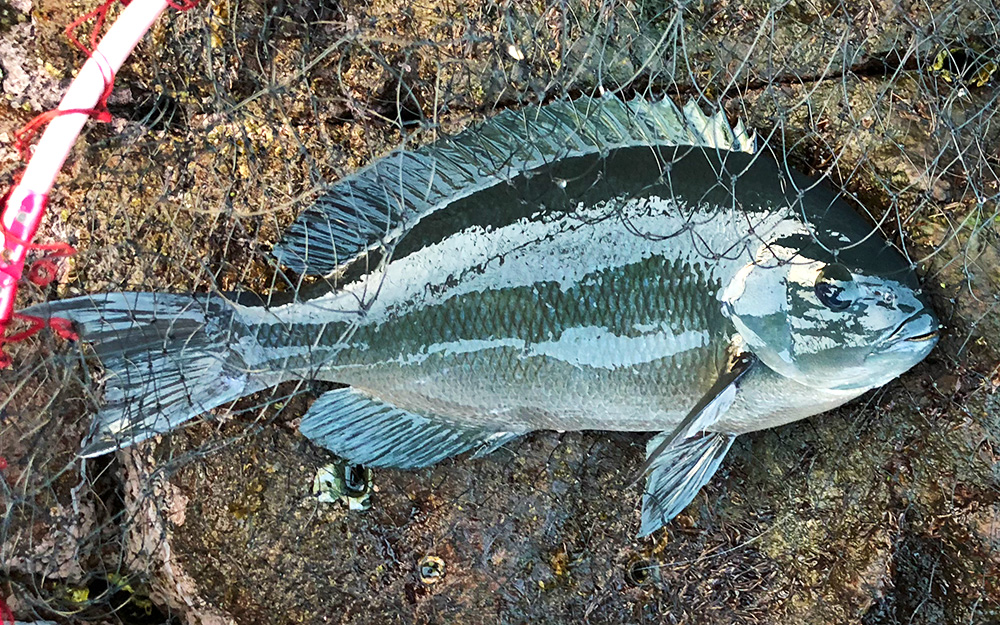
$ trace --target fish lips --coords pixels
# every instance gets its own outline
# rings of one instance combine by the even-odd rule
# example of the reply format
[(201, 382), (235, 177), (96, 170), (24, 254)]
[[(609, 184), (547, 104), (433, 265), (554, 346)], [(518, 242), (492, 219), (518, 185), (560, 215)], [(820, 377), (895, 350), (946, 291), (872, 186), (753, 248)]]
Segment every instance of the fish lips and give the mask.
[(932, 349), (939, 339), (939, 334), (942, 327), (937, 318), (931, 311), (923, 310), (909, 317), (905, 320), (872, 351), (896, 351), (919, 352), (925, 355)]

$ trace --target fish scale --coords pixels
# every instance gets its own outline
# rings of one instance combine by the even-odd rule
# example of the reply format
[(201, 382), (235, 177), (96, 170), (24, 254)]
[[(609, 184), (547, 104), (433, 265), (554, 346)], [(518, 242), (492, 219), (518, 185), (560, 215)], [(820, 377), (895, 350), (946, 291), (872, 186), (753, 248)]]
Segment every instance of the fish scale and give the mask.
[[(419, 308), (379, 325), (361, 325), (353, 339), (367, 347), (362, 350), (347, 349), (337, 355), (337, 362), (343, 364), (365, 364), (396, 360), (425, 351), (428, 345), (464, 340), (515, 338), (529, 340), (558, 338), (568, 328), (601, 327), (618, 336), (637, 336), (642, 333), (635, 327), (666, 323), (675, 331), (708, 330), (718, 334), (729, 326), (715, 303), (720, 284), (709, 284), (698, 274), (684, 276), (682, 267), (668, 259), (656, 256), (644, 263), (616, 272), (602, 272), (574, 287), (565, 290), (553, 282), (542, 282), (512, 289), (471, 293), (425, 308)], [(296, 328), (292, 334), (307, 336), (311, 331)], [(304, 344), (313, 345), (315, 340), (304, 340)]]
[(320, 395), (301, 419), (300, 429), (310, 440), (358, 464), (415, 469), (467, 451), (486, 454), (515, 437), (538, 429), (655, 431), (647, 447), (646, 480), (639, 535), (649, 534), (681, 511), (716, 471), (737, 435), (786, 423), (834, 408), (906, 371), (924, 357), (937, 341), (938, 322), (907, 260), (830, 190), (756, 151), (754, 134), (719, 113), (707, 117), (693, 101), (681, 109), (668, 100), (625, 102), (608, 95), (504, 112), (464, 133), (415, 149), (402, 148), (328, 187), (299, 217), (273, 251), (292, 272), (328, 276), (329, 292), (281, 306), (248, 305), (215, 294), (112, 293), (53, 302), (28, 313), (71, 318), (107, 371), (105, 399), (84, 455), (96, 455), (169, 430), (205, 411), (287, 380), (320, 379), (347, 385)]
[[(406, 397), (402, 405), (419, 407), (449, 420), (480, 413), (476, 424), (500, 422), (481, 415), (495, 410), (503, 413), (503, 421), (510, 425), (510, 414), (549, 413), (552, 428), (604, 427), (610, 429), (662, 428), (678, 422), (684, 411), (676, 407), (697, 398), (707, 388), (724, 358), (724, 348), (732, 329), (714, 304), (719, 285), (706, 283), (698, 265), (654, 256), (637, 265), (587, 275), (569, 289), (550, 281), (508, 289), (469, 293), (426, 307), (415, 307), (383, 324), (361, 324), (351, 341), (363, 348), (348, 346), (312, 361), (327, 361), (310, 375), (350, 384), (384, 399)], [(658, 333), (706, 332), (705, 349), (635, 363), (626, 370), (609, 376), (543, 353), (530, 355), (534, 346), (560, 340), (564, 333), (582, 329), (603, 329), (612, 337), (639, 339), (634, 350), (642, 353), (644, 335), (654, 344)], [(458, 344), (465, 340), (483, 344), (472, 352), (435, 353), (436, 346)], [(609, 389), (628, 405), (625, 410), (608, 404)], [(552, 402), (552, 397), (571, 398), (572, 407), (564, 400)], [(298, 328), (295, 335), (308, 335), (308, 330)], [(693, 276), (678, 273), (686, 268)], [(307, 347), (319, 342), (306, 340)]]

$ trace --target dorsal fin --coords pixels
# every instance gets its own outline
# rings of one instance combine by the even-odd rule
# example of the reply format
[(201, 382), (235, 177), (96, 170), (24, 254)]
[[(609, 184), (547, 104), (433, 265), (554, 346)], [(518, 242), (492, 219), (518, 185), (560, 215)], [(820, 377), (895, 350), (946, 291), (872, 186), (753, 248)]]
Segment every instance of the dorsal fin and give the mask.
[(458, 199), (559, 159), (625, 147), (689, 145), (753, 153), (756, 139), (739, 123), (732, 128), (721, 111), (709, 118), (692, 100), (681, 110), (669, 99), (652, 102), (637, 97), (628, 103), (609, 95), (600, 98), (586, 97), (535, 107), (506, 111), (466, 131), (414, 150), (398, 149), (331, 186), (316, 202), (299, 216), (273, 251), (277, 259), (291, 270), (304, 274), (327, 275), (378, 244), (390, 244), (425, 216)]

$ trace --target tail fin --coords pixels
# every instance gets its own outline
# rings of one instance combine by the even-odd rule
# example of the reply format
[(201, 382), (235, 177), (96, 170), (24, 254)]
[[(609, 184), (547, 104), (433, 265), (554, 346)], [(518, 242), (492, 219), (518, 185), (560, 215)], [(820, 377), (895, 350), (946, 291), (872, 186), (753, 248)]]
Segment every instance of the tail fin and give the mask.
[(109, 293), (73, 298), (34, 307), (24, 312), (32, 315), (67, 318), (74, 322), (80, 338), (90, 344), (105, 370), (104, 405), (96, 417), (91, 434), (82, 454), (90, 458), (170, 430), (206, 411), (267, 387), (246, 363), (260, 362), (250, 350), (259, 349), (233, 306), (220, 296), (210, 294), (180, 295), (157, 293)]

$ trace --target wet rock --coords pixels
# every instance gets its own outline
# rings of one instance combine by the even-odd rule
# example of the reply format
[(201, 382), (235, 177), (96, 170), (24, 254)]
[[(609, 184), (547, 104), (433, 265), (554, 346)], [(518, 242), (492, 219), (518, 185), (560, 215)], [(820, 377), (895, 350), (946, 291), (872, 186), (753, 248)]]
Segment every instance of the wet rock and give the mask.
[[(930, 70), (938, 45), (989, 35), (991, 8), (970, 3), (945, 8), (893, 3), (716, 2), (616, 4), (424, 4), (376, 0), (342, 3), (214, 3), (160, 22), (118, 81), (129, 94), (117, 101), (115, 126), (93, 128), (53, 199), (61, 232), (82, 250), (58, 295), (118, 289), (288, 289), (268, 263), (268, 246), (322, 186), (406, 141), (413, 145), (462, 128), (496, 110), (597, 89), (724, 102), (791, 165), (828, 178), (893, 239), (906, 241), (949, 327), (938, 351), (903, 379), (829, 415), (740, 439), (721, 471), (680, 517), (650, 539), (637, 540), (640, 488), (633, 483), (645, 440), (644, 435), (537, 433), (483, 460), (461, 458), (418, 472), (375, 471), (370, 511), (317, 500), (311, 489), (317, 470), (337, 460), (299, 436), (291, 423), (306, 408), (304, 389), (247, 400), (270, 406), (232, 417), (215, 416), (173, 435), (118, 454), (112, 465), (88, 465), (93, 484), (113, 477), (115, 496), (73, 490), (82, 480), (73, 453), (94, 407), (51, 367), (48, 394), (29, 396), (24, 371), (0, 373), (13, 418), (0, 433), (8, 492), (19, 502), (4, 509), (4, 575), (42, 610), (56, 590), (32, 584), (38, 574), (80, 585), (103, 569), (150, 580), (154, 600), (187, 623), (583, 622), (988, 623), (1000, 618), (997, 451), (1000, 440), (998, 284), (995, 84), (976, 87), (944, 81)], [(53, 35), (78, 6), (45, 2), (46, 22), (18, 24), (6, 55), (28, 75), (42, 67), (32, 54), (46, 54), (53, 67), (71, 68), (80, 58)], [(446, 574), (430, 586), (420, 580), (418, 565), (429, 553), (446, 562)], [(16, 128), (20, 113), (4, 109), (4, 130)], [(42, 40), (34, 53), (25, 41), (31, 26)], [(53, 294), (28, 289), (21, 301), (38, 301)], [(32, 413), (50, 428), (36, 439)], [(656, 573), (636, 580), (634, 562)]]
[(69, 81), (62, 71), (46, 59), (40, 49), (37, 28), (30, 18), (31, 2), (18, 2), (17, 6), (0, 4), (0, 61), (3, 95), (9, 105), (37, 112), (53, 108), (58, 104)]
[(22, 351), (23, 360), (33, 363), (36, 375), (22, 380), (32, 383), (33, 393), (18, 393), (18, 388), (0, 378), (0, 540), (0, 593), (8, 596), (17, 616), (31, 617), (52, 616), (54, 611), (75, 609), (68, 590), (87, 586), (95, 568), (100, 569), (102, 525), (107, 519), (89, 470), (92, 466), (76, 457), (77, 446), (83, 434), (83, 422), (72, 407), (84, 401), (80, 387), (68, 376), (47, 368), (43, 362)]
[[(498, 612), (530, 622), (545, 618), (573, 619), (589, 613), (592, 622), (616, 622), (642, 611), (650, 598), (664, 605), (675, 598), (696, 598), (689, 612), (711, 601), (723, 619), (746, 613), (765, 615), (784, 579), (757, 549), (749, 546), (733, 557), (698, 559), (706, 553), (733, 543), (721, 528), (692, 530), (693, 541), (664, 536), (655, 546), (637, 541), (639, 488), (626, 486), (641, 459), (642, 441), (622, 436), (540, 434), (482, 460), (460, 459), (418, 472), (376, 471), (372, 510), (353, 512), (341, 503), (320, 503), (311, 491), (312, 474), (331, 458), (292, 430), (271, 427), (199, 462), (180, 465), (168, 480), (181, 500), (187, 500), (185, 522), (164, 534), (154, 531), (151, 540), (181, 559), (189, 576), (201, 580), (197, 594), (213, 609), (242, 624), (266, 617), (281, 622), (320, 622), (320, 614), (345, 622), (482, 622)], [(632, 550), (639, 548), (665, 567), (648, 591), (630, 590), (624, 572)], [(154, 455), (177, 457), (202, 447), (210, 428), (193, 428), (173, 437), (171, 446), (160, 445)], [(446, 563), (446, 573), (433, 584), (422, 583), (417, 568), (429, 553)], [(747, 612), (737, 588), (763, 580), (767, 581)], [(727, 573), (741, 571), (744, 577), (731, 591), (723, 590)], [(550, 487), (557, 479), (570, 485), (557, 497)], [(241, 424), (232, 424), (225, 434), (241, 432)], [(687, 591), (672, 585), (684, 579)], [(698, 587), (709, 579), (715, 588)], [(716, 507), (704, 497), (702, 506)]]
[(236, 622), (212, 606), (204, 597), (204, 580), (190, 573), (190, 554), (178, 554), (176, 545), (168, 538), (182, 529), (187, 519), (190, 499), (167, 479), (171, 472), (169, 467), (158, 467), (153, 458), (152, 446), (142, 445), (119, 453), (124, 489), (125, 513), (124, 533), (126, 540), (124, 552), (128, 561), (137, 563), (131, 570), (153, 580), (150, 598), (183, 618), (184, 622), (199, 625), (228, 625)]

